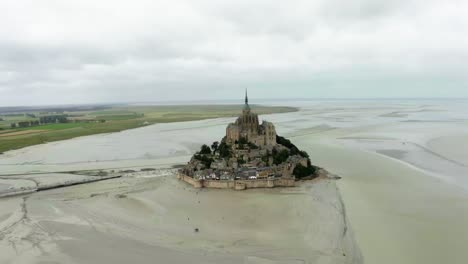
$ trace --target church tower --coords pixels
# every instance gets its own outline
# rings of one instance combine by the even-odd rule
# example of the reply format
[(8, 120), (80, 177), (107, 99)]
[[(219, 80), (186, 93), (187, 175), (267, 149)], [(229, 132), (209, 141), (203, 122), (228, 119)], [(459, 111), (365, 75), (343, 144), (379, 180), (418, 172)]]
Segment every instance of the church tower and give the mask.
[(228, 144), (234, 144), (241, 138), (245, 138), (249, 142), (253, 143), (258, 146), (272, 146), (276, 145), (276, 133), (273, 124), (264, 121), (261, 125), (259, 122), (259, 118), (257, 114), (251, 111), (249, 104), (247, 88), (245, 94), (245, 103), (242, 111), (242, 115), (238, 117), (234, 123), (229, 124), (226, 130), (226, 138)]

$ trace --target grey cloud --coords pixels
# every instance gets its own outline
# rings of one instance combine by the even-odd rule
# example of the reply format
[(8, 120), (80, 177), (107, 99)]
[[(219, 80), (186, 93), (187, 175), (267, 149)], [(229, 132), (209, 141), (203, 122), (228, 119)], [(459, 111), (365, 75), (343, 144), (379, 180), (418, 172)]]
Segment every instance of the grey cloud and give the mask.
[(428, 96), (436, 94), (441, 96), (439, 87), (444, 86), (447, 96), (468, 96), (467, 78), (464, 74), (468, 68), (468, 18), (462, 14), (468, 4), (457, 0), (440, 1), (328, 0), (307, 1), (302, 0), (279, 3), (263, 0), (213, 1), (209, 0), (195, 1), (184, 0), (164, 1), (100, 1), (82, 0), (78, 6), (76, 2), (43, 0), (39, 3), (22, 0), (5, 0), (0, 5), (0, 33), (0, 105), (67, 103), (123, 101), (128, 100), (137, 101), (229, 98), (235, 96), (246, 87), (251, 88), (252, 97), (282, 97), (300, 94), (306, 97)]

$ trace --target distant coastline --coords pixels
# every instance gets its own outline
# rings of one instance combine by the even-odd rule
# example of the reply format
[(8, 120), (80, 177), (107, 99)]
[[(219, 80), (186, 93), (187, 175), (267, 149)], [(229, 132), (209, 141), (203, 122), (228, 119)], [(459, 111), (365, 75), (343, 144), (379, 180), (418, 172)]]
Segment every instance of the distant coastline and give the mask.
[[(96, 108), (89, 106), (63, 106), (39, 107), (10, 107), (0, 109), (0, 155), (7, 151), (19, 149), (30, 146), (51, 142), (70, 139), (78, 137), (97, 134), (118, 132), (154, 124), (204, 120), (208, 119), (228, 117), (235, 117), (242, 106), (238, 105), (138, 105), (100, 106)], [(269, 114), (295, 112), (299, 110), (297, 107), (252, 105), (252, 107), (261, 115)], [(68, 119), (64, 122), (57, 122), (38, 125), (40, 117), (61, 115)], [(25, 122), (32, 124), (29, 126), (19, 127), (19, 123), (23, 126)]]

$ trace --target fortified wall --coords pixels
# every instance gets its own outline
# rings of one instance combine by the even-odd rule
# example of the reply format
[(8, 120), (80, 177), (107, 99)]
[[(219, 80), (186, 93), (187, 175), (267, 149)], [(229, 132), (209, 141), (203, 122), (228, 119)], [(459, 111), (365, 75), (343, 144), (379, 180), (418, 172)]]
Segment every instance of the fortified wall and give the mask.
[(205, 188), (228, 189), (243, 190), (247, 189), (256, 188), (263, 188), (286, 187), (295, 187), (295, 178), (264, 179), (246, 180), (198, 180), (183, 174), (178, 174), (177, 178), (186, 182), (190, 184), (195, 188)]

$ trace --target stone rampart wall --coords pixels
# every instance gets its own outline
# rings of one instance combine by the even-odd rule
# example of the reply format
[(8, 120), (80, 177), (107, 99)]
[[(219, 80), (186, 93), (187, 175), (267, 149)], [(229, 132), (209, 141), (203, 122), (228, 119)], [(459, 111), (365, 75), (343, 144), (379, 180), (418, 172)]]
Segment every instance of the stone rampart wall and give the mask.
[[(197, 180), (185, 175), (178, 175), (178, 178), (190, 184), (196, 188), (200, 188), (204, 187), (206, 188), (229, 189), (238, 189), (261, 188), (286, 187), (295, 187), (295, 181), (293, 178), (281, 179), (275, 179), (271, 180), (267, 179), (247, 180)], [(243, 184), (243, 188), (235, 188), (237, 184), (238, 187)]]
[(227, 189), (234, 188), (235, 184), (235, 181), (227, 180), (204, 180), (202, 185), (204, 186), (202, 187), (210, 188)]
[(186, 182), (192, 185), (193, 187), (198, 188), (202, 188), (202, 182), (193, 178), (182, 174), (178, 174), (177, 177), (177, 178)]

